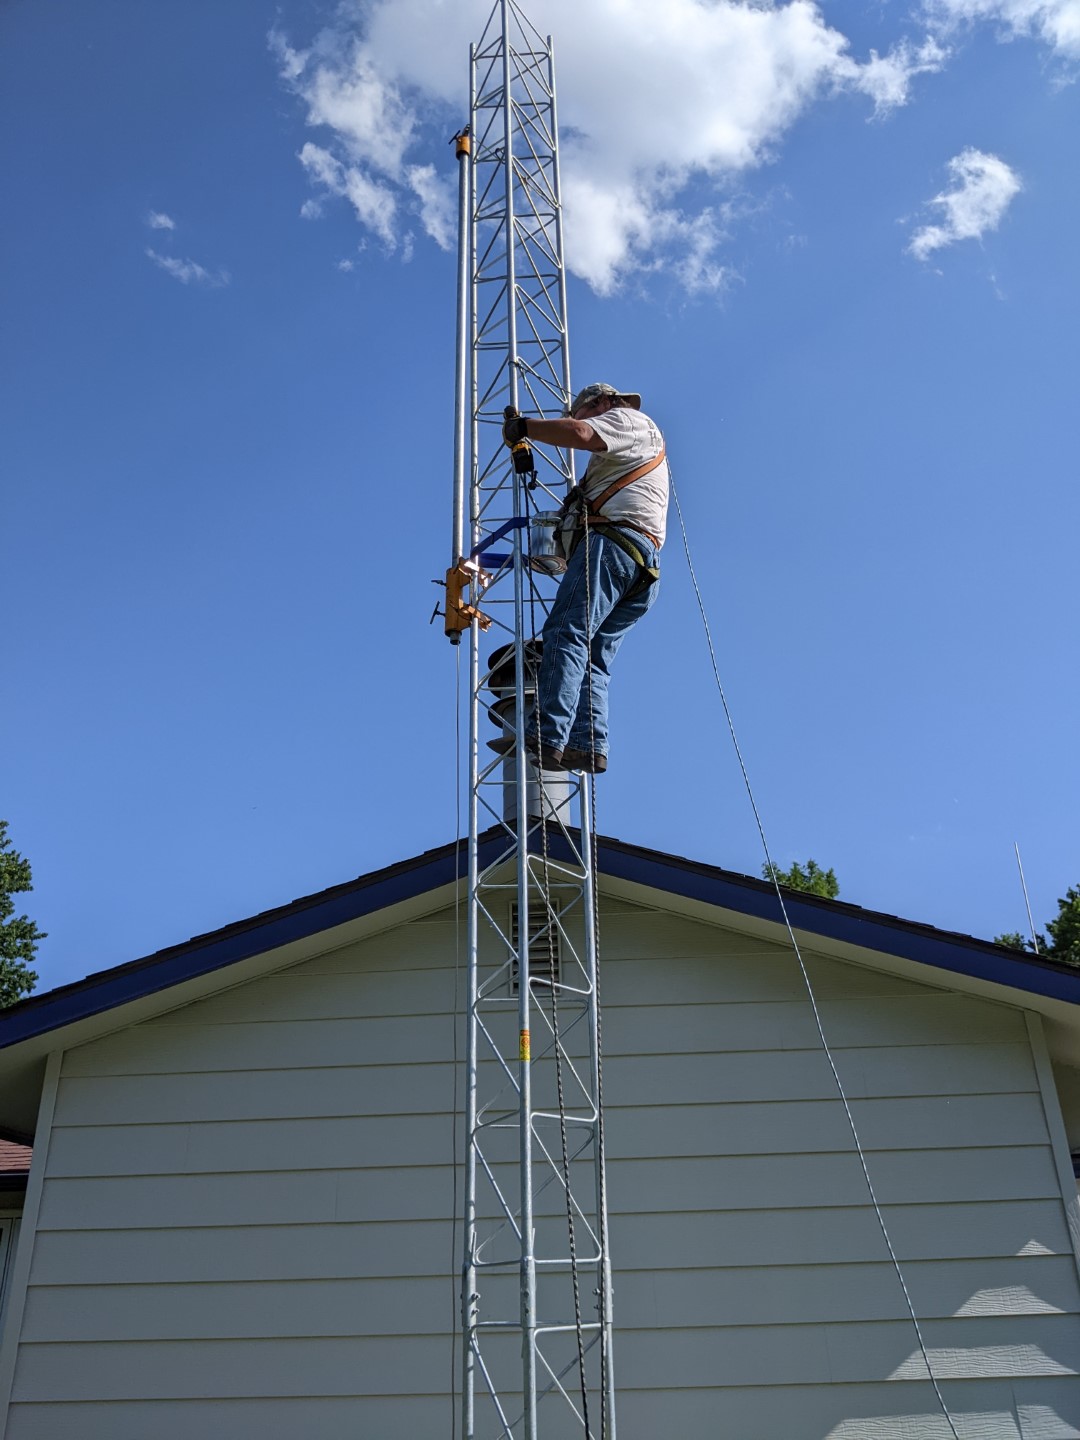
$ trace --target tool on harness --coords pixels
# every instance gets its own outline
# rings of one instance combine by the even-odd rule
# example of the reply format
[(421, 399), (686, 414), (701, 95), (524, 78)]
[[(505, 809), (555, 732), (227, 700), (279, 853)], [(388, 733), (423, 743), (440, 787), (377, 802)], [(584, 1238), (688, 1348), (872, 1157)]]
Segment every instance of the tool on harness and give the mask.
[(504, 410), (503, 438), (510, 448), (514, 471), (518, 474), (533, 477), (529, 489), (535, 484), (536, 470), (532, 448), (525, 437), (526, 431), (526, 420), (514, 406), (507, 406)]
[(610, 540), (626, 553), (638, 565), (638, 576), (622, 598), (629, 599), (637, 596), (659, 580), (660, 572), (658, 567), (647, 565), (643, 551), (636, 545), (631, 537), (623, 532), (620, 527), (612, 524), (589, 522), (585, 528)]

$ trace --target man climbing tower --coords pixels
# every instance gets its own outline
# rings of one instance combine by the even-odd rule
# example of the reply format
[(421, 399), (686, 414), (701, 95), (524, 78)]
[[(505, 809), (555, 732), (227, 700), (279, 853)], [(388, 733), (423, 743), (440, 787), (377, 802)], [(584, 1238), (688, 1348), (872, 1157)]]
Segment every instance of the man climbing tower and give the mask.
[(665, 538), (669, 483), (663, 436), (653, 421), (641, 411), (641, 395), (621, 392), (604, 383), (586, 385), (573, 400), (568, 418), (547, 420), (512, 416), (503, 426), (503, 439), (511, 447), (523, 438), (560, 447), (592, 452), (585, 474), (563, 504), (562, 535), (568, 565), (542, 632), (543, 650), (537, 686), (538, 734), (529, 735), (530, 749), (538, 745), (541, 768), (604, 773), (608, 764), (608, 686), (611, 663), (629, 628), (651, 608), (658, 591), (658, 555)]

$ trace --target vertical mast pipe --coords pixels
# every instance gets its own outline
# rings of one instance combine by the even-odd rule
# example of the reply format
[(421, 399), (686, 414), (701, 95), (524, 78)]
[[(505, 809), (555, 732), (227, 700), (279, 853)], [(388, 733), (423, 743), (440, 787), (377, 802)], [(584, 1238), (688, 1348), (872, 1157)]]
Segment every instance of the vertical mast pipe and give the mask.
[[(479, 822), (477, 785), (479, 733), (479, 628), (475, 619), (470, 627), (469, 802), (469, 888), (466, 1044), (464, 1253), (462, 1280), (462, 1440), (475, 1440), (476, 1330), (479, 1312), (476, 1257), (477, 1243), (477, 1159), (475, 1145), (478, 1102), (478, 1031), (477, 1022), (479, 922), (477, 907)], [(457, 530), (459, 522), (464, 530), (466, 419), (468, 427), (470, 457), (475, 459), (477, 447), (475, 349), (476, 312), (472, 164), (471, 157), (459, 161), (464, 179), (463, 212), (459, 215), (458, 370), (457, 423), (460, 427), (460, 441), (455, 453), (455, 562), (464, 552), (464, 540)], [(469, 44), (469, 132), (476, 136), (476, 46)], [(469, 486), (470, 549), (477, 523), (477, 500), (470, 467)]]
[[(456, 359), (453, 524), (451, 566), (455, 566), (465, 553), (464, 538), (465, 518), (466, 382), (468, 363), (468, 348), (469, 239), (472, 109), (470, 104), (470, 124), (455, 139), (459, 178), (458, 270), (457, 285), (457, 355)], [(472, 72), (472, 47), (470, 47), (470, 76)]]
[[(463, 1343), (462, 1364), (462, 1440), (475, 1440), (476, 1337), (479, 1314), (477, 1263), (477, 1164), (475, 1137), (478, 1116), (478, 1026), (477, 1017), (479, 936), (477, 907), (471, 899), (468, 918), (466, 1041), (465, 1152), (464, 1254), (461, 1303)], [(474, 774), (478, 763), (479, 681), (479, 641), (478, 628), (475, 621), (471, 627), (470, 658), (470, 720), (469, 729), (470, 769)], [(468, 877), (470, 897), (476, 897), (478, 882), (478, 805), (477, 786), (470, 785), (469, 818), (470, 835)]]
[[(553, 47), (552, 38), (548, 35), (548, 78), (551, 97), (552, 145), (552, 185), (554, 204), (556, 251), (558, 259), (558, 289), (560, 312), (563, 324), (562, 351), (562, 381), (566, 406), (572, 397), (569, 345), (569, 332), (560, 167), (557, 138), (558, 124)], [(569, 449), (565, 452), (570, 483), (575, 483), (575, 456), (573, 450)]]
[[(478, 1067), (477, 996), (480, 991), (480, 916), (477, 909), (477, 893), (480, 882), (480, 819), (477, 778), (480, 761), (480, 627), (475, 620), (469, 628), (469, 897), (467, 994), (468, 1014), (465, 1033), (465, 1249), (461, 1291), (462, 1344), (461, 1421), (462, 1440), (473, 1440), (477, 1431), (477, 1323), (480, 1318), (480, 1296), (477, 1289), (477, 1148)], [(468, 418), (468, 446), (469, 548), (474, 543), (479, 504), (472, 475), (477, 467), (477, 370), (475, 366), (475, 341), (477, 337), (477, 293), (474, 288), (477, 264), (471, 153), (461, 164), (465, 174), (464, 217), (459, 235), (458, 310), (459, 337), (458, 358), (458, 415), (462, 428), (461, 454), (462, 512), (465, 506), (465, 428)], [(477, 136), (477, 48), (469, 44), (469, 136)], [(464, 539), (456, 541), (464, 552)]]
[(1033, 921), (1032, 913), (1018, 843), (1014, 841), (1014, 846), (1025, 902), (1033, 951), (1037, 956), (1040, 952), (1038, 941)]

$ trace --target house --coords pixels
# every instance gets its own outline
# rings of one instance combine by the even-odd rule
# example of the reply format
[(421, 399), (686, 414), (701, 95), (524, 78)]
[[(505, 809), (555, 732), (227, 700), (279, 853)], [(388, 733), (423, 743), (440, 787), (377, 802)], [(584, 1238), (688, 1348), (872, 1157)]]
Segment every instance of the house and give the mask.
[[(455, 995), (460, 846), (450, 845), (19, 1004), (0, 1017), (0, 1128), (12, 1143), (34, 1145), (23, 1205), (17, 1185), (0, 1196), (9, 1235), (21, 1207), (21, 1229), (5, 1270), (0, 1405), (5, 1440), (295, 1440), (424, 1440), (453, 1434), (460, 1224), (455, 1231)], [(715, 1434), (738, 1440), (921, 1440), (953, 1433), (930, 1384), (771, 887), (761, 881), (611, 839), (598, 849), (608, 1145), (620, 1440)], [(1080, 1217), (1069, 1147), (1080, 1148), (1080, 972), (837, 901), (790, 895), (789, 908), (886, 1223), (956, 1435), (984, 1440), (1059, 1440), (1080, 1435)]]

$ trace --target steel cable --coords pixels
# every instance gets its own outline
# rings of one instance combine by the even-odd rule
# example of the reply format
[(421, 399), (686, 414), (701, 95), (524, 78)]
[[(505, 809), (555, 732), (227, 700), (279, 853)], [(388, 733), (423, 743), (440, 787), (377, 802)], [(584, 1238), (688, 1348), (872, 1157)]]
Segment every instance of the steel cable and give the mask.
[(594, 903), (593, 910), (595, 967), (593, 979), (596, 1020), (596, 1056), (597, 1078), (596, 1112), (598, 1167), (598, 1215), (599, 1241), (598, 1310), (601, 1336), (600, 1369), (601, 1440), (606, 1440), (608, 1423), (607, 1406), (607, 1371), (608, 1359), (606, 1342), (608, 1289), (607, 1277), (609, 1264), (606, 1207), (606, 1150), (604, 1128), (602, 1041), (602, 1019), (600, 989), (600, 930), (598, 905), (595, 901), (596, 894), (595, 877), (598, 872), (598, 844), (595, 820), (596, 812), (596, 783), (594, 773), (590, 778), (591, 811), (593, 822), (590, 838), (592, 871), (594, 876)]
[[(542, 662), (542, 654), (536, 668), (533, 688), (534, 702), (533, 713), (536, 726), (536, 762), (542, 843), (543, 885), (548, 954), (560, 1138), (562, 1175), (565, 1192), (577, 1353), (583, 1421), (586, 1440), (590, 1440), (588, 1398), (576, 1239), (568, 1148), (560, 1032), (559, 1028), (554, 924), (555, 912), (551, 899), (550, 866), (548, 836), (548, 807), (540, 753), (539, 710), (539, 666)], [(530, 936), (530, 921), (526, 912), (525, 923), (527, 962)], [(519, 939), (523, 920), (519, 912)], [(521, 963), (519, 958), (519, 985), (521, 982)]]
[(753, 813), (766, 861), (768, 874), (772, 881), (786, 932), (797, 960), (810, 1003), (818, 1035), (843, 1107), (872, 1206), (893, 1268), (901, 1289), (931, 1385), (954, 1440), (960, 1440), (931, 1363), (919, 1321), (871, 1179), (865, 1154), (853, 1114), (825, 1033), (812, 983), (792, 926), (767, 841), (764, 827), (751, 784), (748, 771), (736, 733), (731, 710), (721, 680), (708, 617), (692, 560), (685, 521), (674, 483), (671, 478), (671, 493), (677, 512), (690, 576), (703, 623), (713, 672), (744, 785)]
[[(589, 1440), (588, 1399), (576, 1240), (567, 1134), (566, 1115), (557, 993), (559, 980), (556, 963), (554, 922), (555, 914), (551, 899), (546, 803), (542, 779), (539, 779), (542, 843), (549, 971), (560, 1136), (562, 1176), (565, 1190), (577, 1353), (585, 1439)], [(537, 768), (538, 778), (543, 773), (538, 759)]]
[(596, 1056), (597, 1078), (596, 1113), (596, 1145), (598, 1184), (597, 1207), (597, 1225), (599, 1233), (598, 1310), (600, 1329), (600, 1438), (606, 1440), (609, 1418), (607, 1414), (607, 1284), (606, 1165), (602, 1084), (602, 1034), (600, 996), (600, 940), (599, 911), (596, 878), (598, 871), (598, 850), (596, 821), (595, 730), (592, 665), (591, 564), (591, 536), (586, 523), (581, 543), (585, 544), (586, 626), (587, 647), (586, 666), (589, 719), (589, 751), (594, 768), (589, 774), (591, 831), (587, 838), (593, 877), (593, 938), (594, 972), (592, 976), (596, 1019)]

